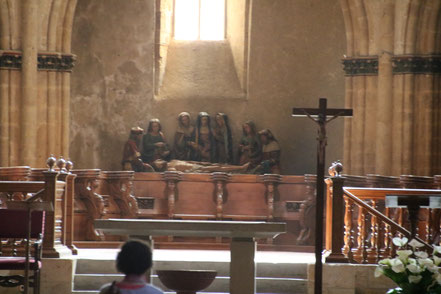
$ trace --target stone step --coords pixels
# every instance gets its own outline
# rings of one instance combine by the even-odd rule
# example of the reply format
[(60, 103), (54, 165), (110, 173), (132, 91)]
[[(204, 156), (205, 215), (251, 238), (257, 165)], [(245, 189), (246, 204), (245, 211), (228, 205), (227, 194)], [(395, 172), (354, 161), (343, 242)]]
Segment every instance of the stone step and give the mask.
[[(295, 278), (305, 279), (307, 274), (307, 263), (271, 263), (263, 262), (257, 264), (256, 276), (261, 277)], [(159, 269), (164, 270), (181, 269), (204, 270), (215, 270), (218, 272), (218, 276), (229, 276), (229, 262), (187, 261), (154, 261), (154, 270)], [(78, 274), (117, 274), (114, 260), (105, 260), (81, 259), (77, 261), (76, 272)]]
[[(286, 278), (261, 278), (259, 276), (256, 280), (256, 284), (257, 292), (262, 293), (295, 294), (293, 293), (306, 293), (307, 287), (307, 283), (306, 279)], [(79, 293), (79, 291), (86, 293), (95, 293), (103, 284), (110, 283), (115, 280), (120, 280), (124, 276), (117, 274), (108, 274), (104, 275), (100, 274), (75, 274), (74, 287), (75, 293)], [(218, 276), (213, 282), (205, 291), (211, 292), (224, 293), (228, 292), (229, 286), (229, 277)], [(159, 280), (156, 275), (153, 275), (152, 284), (164, 290), (168, 290)]]

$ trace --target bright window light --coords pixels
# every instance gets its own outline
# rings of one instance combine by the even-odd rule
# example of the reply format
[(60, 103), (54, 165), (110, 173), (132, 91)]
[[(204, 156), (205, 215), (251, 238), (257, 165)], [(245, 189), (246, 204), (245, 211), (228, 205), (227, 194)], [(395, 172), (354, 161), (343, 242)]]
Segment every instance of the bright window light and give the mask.
[(223, 40), (225, 33), (225, 0), (175, 0), (175, 17), (174, 38), (178, 40)]

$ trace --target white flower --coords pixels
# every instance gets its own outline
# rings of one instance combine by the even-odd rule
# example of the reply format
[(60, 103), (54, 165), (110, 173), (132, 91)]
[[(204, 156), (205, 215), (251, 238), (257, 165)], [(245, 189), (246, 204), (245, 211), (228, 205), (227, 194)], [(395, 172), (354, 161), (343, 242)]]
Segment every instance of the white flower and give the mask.
[(410, 283), (412, 283), (416, 284), (420, 282), (422, 278), (422, 276), (420, 275), (417, 276), (409, 275), (408, 279)]
[(384, 273), (383, 269), (379, 266), (375, 269), (374, 276), (377, 278), (383, 275)]
[(412, 258), (410, 258), (407, 260), (408, 264), (417, 264), (417, 263), (416, 259)]
[(393, 271), (397, 273), (400, 273), (405, 271), (405, 267), (401, 260), (397, 259), (399, 258), (395, 258), (390, 261), (391, 265)]
[(441, 276), (439, 273), (437, 276), (436, 274), (436, 278), (435, 276), (437, 283), (441, 285)]
[(419, 248), (424, 246), (424, 244), (420, 242), (415, 239), (412, 239), (409, 243), (409, 244), (415, 251), (415, 248)]
[(416, 274), (420, 274), (418, 273), (422, 272), (422, 268), (417, 265), (411, 264), (407, 265), (406, 267), (411, 273)]
[(382, 264), (390, 266), (391, 264), (391, 260), (390, 258), (386, 258), (381, 260), (380, 259), (379, 264)]
[(433, 245), (434, 249), (434, 253), (433, 251), (434, 254), (437, 253), (441, 254), (441, 246), (439, 246)]
[(427, 259), (428, 258), (428, 254), (426, 252), (422, 251), (418, 251), (414, 253), (416, 257), (423, 259)]
[(441, 261), (441, 258), (438, 257), (434, 255), (434, 257), (433, 255), (434, 262), (437, 266), (440, 265)]
[(397, 254), (401, 261), (402, 260), (404, 263), (408, 258), (409, 256), (413, 254), (413, 251), (411, 250), (397, 250)]
[(407, 244), (408, 240), (406, 237), (401, 238), (397, 237), (396, 237), (392, 240), (393, 242), (396, 246), (401, 247), (405, 246)]
[(418, 260), (419, 265), (429, 267), (429, 266), (433, 266), (433, 264), (434, 264), (432, 260), (428, 258), (422, 258)]
[(438, 273), (439, 269), (440, 268), (433, 264), (431, 265), (427, 265), (427, 270), (428, 270), (433, 273)]

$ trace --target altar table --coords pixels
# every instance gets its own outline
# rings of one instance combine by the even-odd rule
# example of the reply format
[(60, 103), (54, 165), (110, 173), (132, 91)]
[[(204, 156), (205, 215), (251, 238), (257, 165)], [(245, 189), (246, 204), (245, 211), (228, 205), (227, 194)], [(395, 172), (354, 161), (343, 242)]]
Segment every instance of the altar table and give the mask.
[(95, 221), (95, 228), (112, 235), (127, 235), (138, 238), (149, 238), (151, 241), (151, 236), (172, 236), (221, 237), (230, 237), (231, 241), (230, 252), (231, 250), (230, 273), (230, 294), (255, 294), (256, 288), (255, 276), (256, 274), (256, 268), (254, 260), (256, 247), (255, 238), (273, 238), (279, 234), (286, 231), (286, 223), (228, 221), (207, 221), (185, 220), (164, 220), (142, 219), (99, 219)]

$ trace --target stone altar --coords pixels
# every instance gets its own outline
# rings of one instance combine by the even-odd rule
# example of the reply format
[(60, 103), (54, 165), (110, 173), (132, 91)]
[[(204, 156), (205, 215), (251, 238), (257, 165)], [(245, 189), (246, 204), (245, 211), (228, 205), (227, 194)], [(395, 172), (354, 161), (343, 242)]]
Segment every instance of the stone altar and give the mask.
[(151, 240), (151, 236), (175, 236), (230, 237), (231, 241), (230, 252), (231, 250), (230, 275), (230, 294), (254, 294), (256, 289), (256, 284), (255, 280), (256, 268), (254, 260), (256, 245), (255, 238), (272, 238), (286, 231), (286, 223), (258, 222), (224, 221), (170, 220), (130, 219), (101, 219), (95, 221), (95, 228), (109, 234), (120, 235), (124, 235)]

